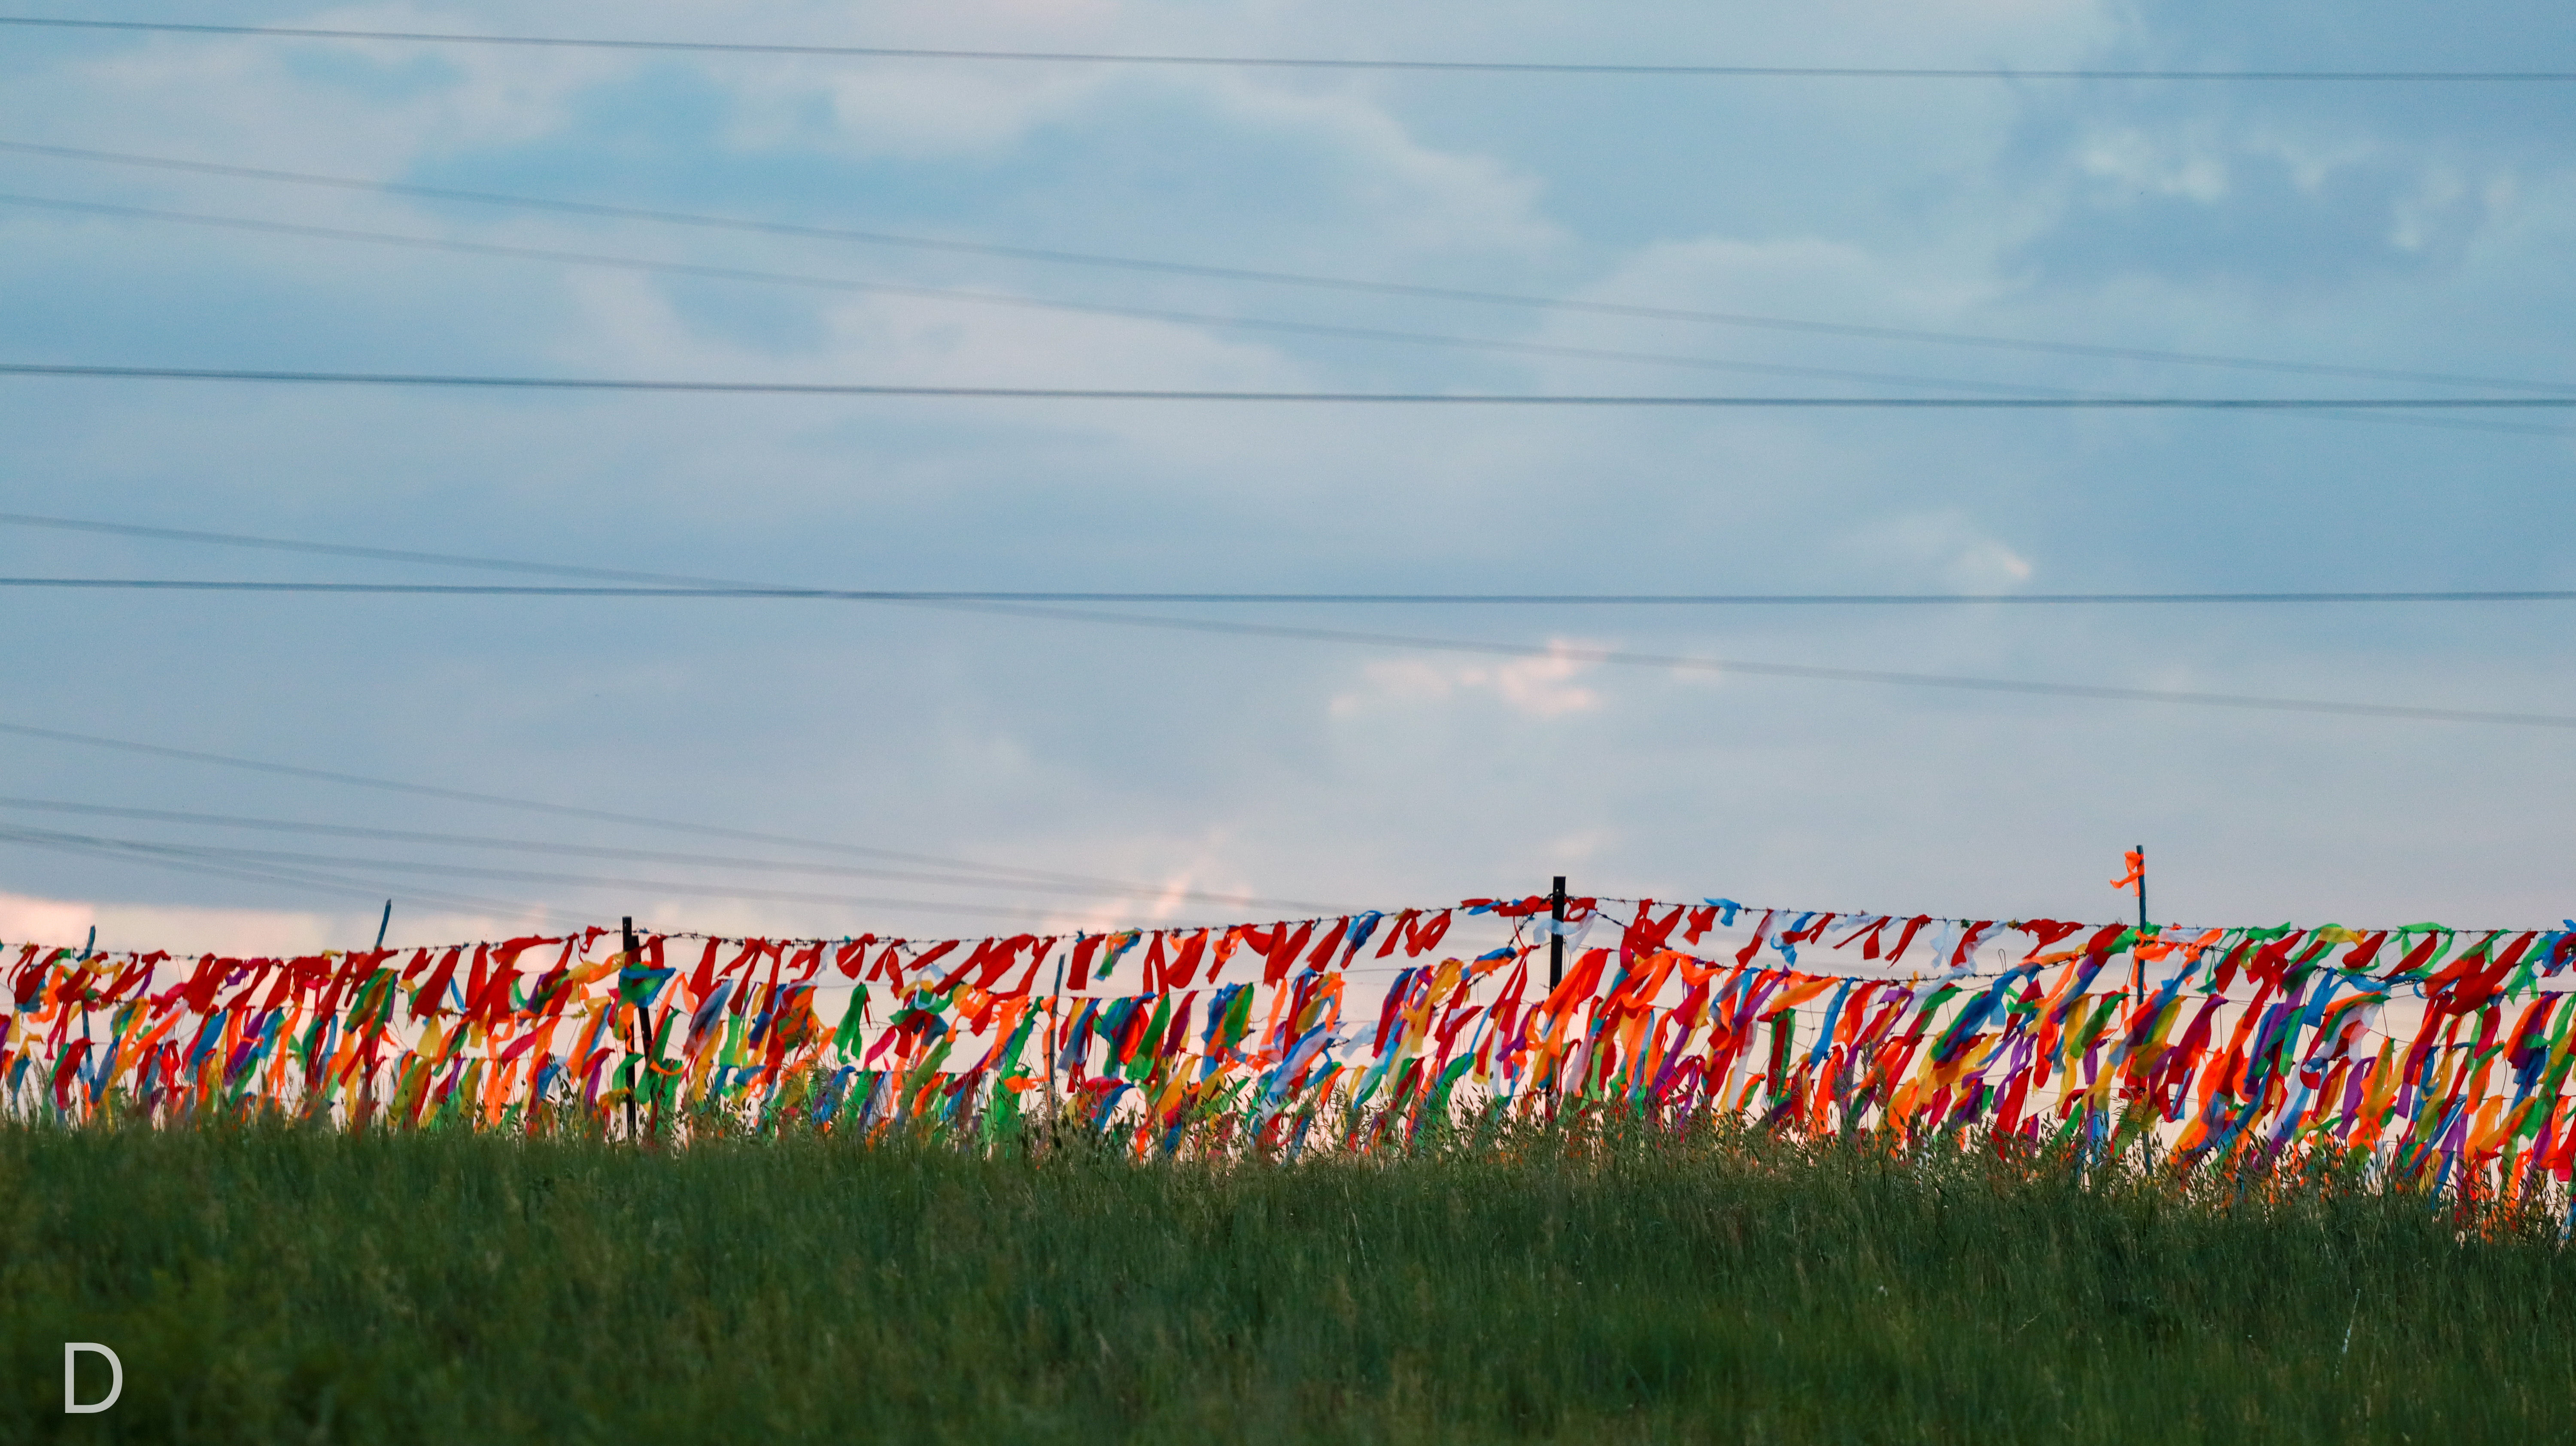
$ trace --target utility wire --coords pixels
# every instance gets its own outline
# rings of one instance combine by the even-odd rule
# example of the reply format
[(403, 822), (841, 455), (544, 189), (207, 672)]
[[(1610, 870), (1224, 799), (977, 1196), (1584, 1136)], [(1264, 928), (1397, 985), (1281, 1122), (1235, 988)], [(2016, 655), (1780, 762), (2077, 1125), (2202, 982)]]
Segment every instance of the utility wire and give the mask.
[(419, 596), (783, 600), (897, 603), (1242, 604), (1257, 605), (1765, 606), (2164, 605), (2501, 603), (2576, 601), (2576, 590), (2327, 591), (2095, 593), (1825, 594), (1245, 592), (1156, 592), (845, 589), (774, 586), (586, 586), (386, 583), (0, 576), (0, 588), (36, 589)]
[[(1353, 644), (1413, 650), (1569, 660), (1604, 664), (1832, 681), (2131, 702), (2144, 702), (2441, 722), (2576, 728), (2576, 717), (2496, 711), (2444, 709), (2173, 690), (2164, 690), (1715, 659), (1555, 645), (1543, 646), (1194, 619), (1099, 613), (1008, 603), (940, 601), (920, 605), (1025, 617), (1148, 628)], [(246, 588), (289, 591), (347, 591), (368, 585), (244, 584)], [(70, 735), (0, 723), (0, 731), (70, 739)], [(618, 596), (652, 595), (631, 590), (607, 590)], [(296, 773), (310, 772), (276, 765), (258, 765)], [(441, 591), (389, 586), (388, 591)]]
[[(953, 598), (884, 599), (942, 609), (1123, 626), (1344, 643), (1428, 651), (1539, 658), (1564, 658), (1598, 663), (1845, 682), (2123, 701), (2442, 722), (2576, 728), (2576, 716), (2446, 709), (2000, 679), (1710, 659), (1611, 650), (1433, 638), (1260, 624), (1094, 612), (1024, 602)], [(0, 520), (96, 531), (142, 531), (151, 535), (261, 547), (304, 547), (283, 541), (0, 514)], [(0, 730), (291, 772), (302, 770), (0, 723)], [(2458, 594), (2317, 594), (2312, 600), (2505, 601), (2509, 598)], [(2172, 601), (2305, 600), (2300, 594), (2105, 595), (2098, 598)], [(548, 566), (405, 552), (401, 560), (442, 562), (472, 567), (542, 568)], [(2562, 593), (2531, 590), (2509, 600), (2562, 600)], [(724, 830), (735, 836), (813, 846), (800, 841)], [(716, 587), (743, 591), (742, 585), (717, 583)], [(1984, 600), (2001, 601), (2017, 595), (1989, 595)], [(912, 862), (946, 862), (899, 855)], [(478, 801), (498, 801), (483, 795), (469, 795)], [(315, 548), (340, 549), (328, 544), (310, 544)]]
[[(1036, 309), (1356, 341), (1685, 368), (1732, 373), (1918, 387), (1973, 393), (2075, 397), (2086, 393), (2042, 385), (1998, 383), (1776, 363), (1753, 362), (1493, 338), (1479, 338), (1278, 319), (1218, 315), (1173, 309), (1065, 301), (1012, 294), (844, 279), (317, 226), (98, 203), (0, 194), (0, 204), (418, 249), (655, 274), (915, 298), (1027, 310)], [(2318, 412), (2311, 415), (2332, 419), (2551, 436), (2571, 435), (2564, 429), (2391, 413)], [(2528, 390), (2576, 393), (2576, 388), (2531, 382)], [(2436, 385), (2467, 384), (2457, 379), (2435, 378)]]
[(1277, 57), (932, 48), (394, 31), (2, 16), (0, 26), (216, 36), (842, 58), (1215, 68), (1651, 77), (2023, 81), (2432, 82), (2555, 82), (2576, 80), (2576, 70), (2327, 70), (1776, 66)]
[(974, 903), (858, 897), (732, 885), (710, 885), (664, 880), (643, 880), (414, 861), (200, 845), (181, 845), (21, 828), (0, 830), (0, 840), (49, 843), (221, 863), (236, 860), (259, 867), (360, 869), (649, 894), (668, 894), (930, 912), (1013, 919), (1050, 919), (1063, 917), (1063, 912)]
[(1980, 397), (1368, 392), (759, 382), (86, 365), (0, 362), (0, 375), (122, 380), (206, 381), (521, 390), (1013, 400), (1494, 406), (1750, 410), (2237, 411), (2290, 412), (2375, 411), (2562, 411), (2576, 408), (2576, 395), (2539, 397), (2360, 397), (2024, 396)]
[(617, 579), (662, 585), (639, 593), (806, 596), (916, 603), (969, 602), (1026, 603), (1516, 605), (1971, 605), (2372, 603), (2557, 601), (2576, 598), (2576, 592), (2547, 590), (2321, 591), (2125, 593), (1891, 594), (1720, 594), (1281, 592), (1142, 592), (778, 589), (723, 579), (523, 560), (413, 551), (103, 521), (0, 512), (1, 525), (491, 571)]
[(194, 861), (170, 856), (155, 850), (76, 841), (72, 836), (45, 837), (0, 828), (0, 842), (41, 851), (111, 859), (174, 871), (291, 887), (309, 892), (375, 900), (398, 896), (403, 900), (478, 911), (489, 910), (508, 916), (568, 920), (577, 918), (541, 906), (426, 889), (392, 887), (379, 882), (365, 882), (325, 871)]
[[(897, 861), (990, 875), (999, 879), (1019, 878), (1045, 882), (1082, 884), (1120, 892), (1163, 892), (1146, 885), (1063, 872), (991, 865), (924, 854), (760, 832), (420, 784), (152, 744), (0, 720), (0, 733), (82, 746), (427, 797), (660, 830), (728, 838)], [(1227, 903), (1245, 902), (1240, 896), (1180, 891), (1180, 896)], [(1323, 913), (1335, 906), (1266, 900)]]
[(1483, 655), (1542, 658), (1611, 665), (1980, 692), (2421, 721), (2576, 729), (2576, 716), (2496, 711), (2446, 709), (2179, 690), (2149, 689), (1718, 659), (1555, 644), (1543, 646), (1210, 620), (1097, 613), (1051, 607), (959, 603), (944, 606), (1011, 616), (1111, 623), (1128, 626)]
[(272, 550), (483, 570), (652, 582), (680, 587), (735, 585), (723, 580), (681, 575), (544, 562), (498, 559), (171, 528), (85, 519), (72, 519), (29, 514), (0, 513), (0, 524), (251, 549)]
[(1877, 340), (2409, 383), (2546, 391), (2576, 390), (2576, 384), (2339, 365), (1930, 330), (1838, 323), (1808, 319), (1616, 303), (1116, 256), (522, 196), (0, 140), (0, 151), (32, 155), (627, 220), (1030, 261), (1388, 296)]
[[(0, 842), (43, 851), (109, 859), (168, 870), (285, 886), (321, 893), (373, 900), (390, 896), (449, 908), (495, 912), (507, 916), (576, 924), (589, 922), (594, 915), (568, 913), (541, 905), (411, 886), (392, 887), (382, 882), (366, 882), (323, 869), (224, 860), (226, 851), (41, 831), (0, 829)], [(1041, 911), (1010, 911), (988, 906), (890, 902), (894, 910), (1035, 919), (1058, 917)], [(1156, 921), (1158, 927), (1193, 927), (1173, 921)], [(637, 889), (659, 886), (636, 884)]]
[(1266, 318), (1222, 315), (1176, 309), (1071, 301), (1005, 293), (848, 279), (331, 227), (0, 193), (0, 205), (14, 206), (601, 269), (908, 298), (1024, 310), (1041, 310), (1338, 339), (1767, 375), (1982, 392), (2076, 394), (2063, 389), (1795, 365), (1755, 362)]
[[(195, 812), (88, 804), (58, 800), (0, 797), (0, 809), (66, 813), (157, 822), (564, 856), (916, 883), (965, 888), (1010, 888), (1087, 896), (1118, 892), (1155, 898), (1172, 897), (1172, 891), (1139, 885), (1118, 889), (1034, 881), (998, 881), (988, 878), (775, 859), (759, 859), (423, 831), (393, 829)], [(1244, 896), (1195, 893), (1183, 897), (1250, 907), (1269, 906), (1306, 912), (1317, 908), (1309, 903)]]

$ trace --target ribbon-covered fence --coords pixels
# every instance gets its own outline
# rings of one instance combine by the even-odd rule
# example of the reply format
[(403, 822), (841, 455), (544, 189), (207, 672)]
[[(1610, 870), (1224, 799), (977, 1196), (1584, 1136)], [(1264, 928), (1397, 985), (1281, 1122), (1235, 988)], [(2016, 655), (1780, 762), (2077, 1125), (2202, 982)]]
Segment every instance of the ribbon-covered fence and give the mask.
[(1560, 925), (1542, 896), (1278, 923), (970, 940), (644, 938), (630, 955), (614, 930), (442, 947), (251, 959), (16, 946), (7, 951), (0, 1075), (11, 1114), (79, 1122), (277, 1111), (358, 1129), (571, 1127), (675, 1136), (713, 1124), (866, 1132), (909, 1128), (979, 1145), (1016, 1139), (1035, 1115), (1137, 1151), (1370, 1149), (1458, 1119), (1463, 1111), (1626, 1110), (1667, 1121), (1719, 1113), (1790, 1130), (1956, 1131), (2064, 1145), (2152, 1135), (2174, 1160), (2262, 1165), (2331, 1149), (2402, 1182), (2515, 1195), (2576, 1166), (2576, 1118), (2567, 1106), (2576, 930), (2154, 927), (1757, 909), (1733, 903), (1573, 899)]

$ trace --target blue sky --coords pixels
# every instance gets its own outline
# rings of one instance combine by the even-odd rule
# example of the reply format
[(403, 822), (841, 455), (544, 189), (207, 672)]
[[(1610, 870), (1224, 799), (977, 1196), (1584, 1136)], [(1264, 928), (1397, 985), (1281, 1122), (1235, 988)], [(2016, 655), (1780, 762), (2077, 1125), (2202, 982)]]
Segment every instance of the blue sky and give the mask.
[[(2569, 386), (2576, 85), (2094, 84), (1440, 76), (857, 61), (13, 31), (0, 34), (0, 140), (1045, 249), (1969, 336), (2497, 379), (2466, 387), (1450, 302), (563, 215), (0, 152), (0, 194), (1107, 306), (1910, 378), (1919, 386), (1423, 345), (396, 248), (0, 203), (0, 361), (1041, 386), (1811, 394), (1991, 387), (2204, 395), (2532, 394)], [(7, 598), (8, 722), (529, 799), (1144, 884), (1161, 897), (814, 879), (0, 807), (0, 828), (332, 856), (332, 890), (0, 843), (0, 940), (100, 929), (102, 945), (268, 948), (359, 942), (390, 892), (397, 939), (431, 940), (568, 917), (735, 931), (982, 933), (998, 907), (1072, 923), (1268, 915), (1184, 890), (1381, 907), (1537, 888), (1961, 915), (2110, 915), (2118, 850), (2148, 844), (2161, 914), (2192, 922), (2552, 923), (2569, 911), (2568, 732), (1976, 694), (1163, 631), (933, 610), (774, 603), (16, 593)], [(1817, 591), (2565, 588), (2576, 424), (2214, 415), (1785, 414), (466, 394), (24, 379), (0, 380), (9, 512), (798, 584), (932, 588)], [(676, 5), (130, 6), (119, 17), (215, 23), (1090, 51), (1902, 66), (2576, 69), (2576, 37), (2555, 7), (1843, 3), (1743, 13), (1703, 6), (1094, 4), (764, 6), (755, 25)], [(1261, 610), (1285, 625), (2131, 687), (2572, 714), (2565, 604), (2397, 609)], [(827, 856), (0, 736), (12, 798), (760, 858)], [(0, 526), (6, 574), (465, 581), (457, 571)], [(415, 874), (421, 862), (616, 877), (619, 886)], [(896, 903), (732, 897), (739, 882)]]

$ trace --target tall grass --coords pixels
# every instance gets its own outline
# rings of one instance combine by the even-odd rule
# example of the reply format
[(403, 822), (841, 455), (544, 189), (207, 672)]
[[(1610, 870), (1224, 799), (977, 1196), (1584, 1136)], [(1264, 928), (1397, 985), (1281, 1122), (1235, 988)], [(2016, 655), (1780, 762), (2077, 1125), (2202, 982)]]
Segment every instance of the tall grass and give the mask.
[[(2413, 1442), (2556, 1439), (2576, 1417), (2576, 1282), (2548, 1217), (2366, 1188), (2330, 1170), (2180, 1187), (2121, 1166), (1882, 1142), (1524, 1126), (1387, 1155), (1138, 1162), (1074, 1143), (1030, 1159), (788, 1133), (641, 1150), (584, 1139), (215, 1124), (174, 1130), (0, 1127), (0, 1440), (729, 1442), (1452, 1441)], [(61, 1414), (62, 1342), (109, 1343), (127, 1368), (122, 1402), (98, 1417)]]

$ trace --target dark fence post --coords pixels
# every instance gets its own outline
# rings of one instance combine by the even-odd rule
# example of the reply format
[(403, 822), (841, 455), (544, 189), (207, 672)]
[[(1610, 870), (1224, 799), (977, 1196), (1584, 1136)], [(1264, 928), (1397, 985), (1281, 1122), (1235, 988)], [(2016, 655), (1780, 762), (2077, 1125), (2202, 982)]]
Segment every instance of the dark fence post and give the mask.
[[(643, 1007), (637, 1003), (634, 1007), (636, 1016), (632, 1029), (633, 1049), (639, 1060), (638, 1069), (632, 1074), (625, 1104), (625, 1111), (630, 1143), (640, 1143), (636, 1093), (642, 1086), (645, 1077), (640, 1059), (643, 1053)], [(630, 915), (622, 919), (622, 937), (625, 956), (619, 979), (619, 1003), (628, 1004), (629, 975), (639, 967), (637, 940)]]
[(1565, 876), (1554, 876), (1551, 897), (1550, 979), (1551, 991), (1563, 982), (1564, 939), (1562, 927), (1565, 920), (1567, 897)]

